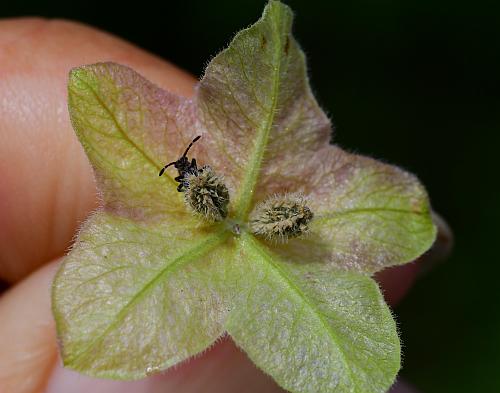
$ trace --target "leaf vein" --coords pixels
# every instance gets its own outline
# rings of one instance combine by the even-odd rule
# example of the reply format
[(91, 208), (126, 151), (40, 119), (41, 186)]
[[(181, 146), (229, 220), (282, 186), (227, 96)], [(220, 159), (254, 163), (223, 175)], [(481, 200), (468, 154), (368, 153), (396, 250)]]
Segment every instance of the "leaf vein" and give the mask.
[(263, 260), (266, 262), (265, 266), (271, 269), (295, 294), (299, 298), (301, 302), (317, 319), (335, 344), (341, 357), (342, 362), (346, 369), (348, 375), (351, 382), (355, 380), (353, 374), (353, 372), (347, 359), (346, 355), (343, 350), (336, 333), (332, 330), (328, 322), (317, 307), (309, 301), (307, 297), (301, 289), (289, 276), (283, 268), (273, 261), (271, 256), (260, 246), (256, 242), (251, 235), (246, 235), (249, 245), (261, 255)]
[(197, 245), (181, 255), (175, 258), (162, 269), (137, 292), (119, 311), (107, 327), (78, 353), (71, 357), (66, 358), (67, 363), (74, 363), (86, 355), (96, 345), (105, 338), (108, 333), (114, 329), (117, 325), (123, 321), (128, 311), (144, 297), (159, 281), (170, 273), (175, 271), (198, 256), (205, 254), (218, 245), (228, 236), (224, 229), (208, 237)]
[[(88, 82), (81, 78), (74, 76), (87, 87), (94, 97), (99, 105), (107, 112), (110, 118), (117, 128), (117, 129), (122, 136), (124, 140), (130, 144), (134, 148), (153, 166), (160, 170), (162, 166), (156, 163), (152, 158), (147, 155), (145, 151), (130, 138), (120, 124), (111, 110), (101, 98), (92, 86)], [(166, 178), (175, 185), (175, 181), (167, 174)]]

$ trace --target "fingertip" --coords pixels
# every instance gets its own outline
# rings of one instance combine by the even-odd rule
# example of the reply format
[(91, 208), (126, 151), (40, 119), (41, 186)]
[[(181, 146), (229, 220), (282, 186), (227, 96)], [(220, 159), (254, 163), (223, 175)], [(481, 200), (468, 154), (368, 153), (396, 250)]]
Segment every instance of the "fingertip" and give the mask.
[(453, 246), (453, 233), (450, 227), (444, 219), (436, 212), (432, 212), (432, 218), (437, 228), (437, 236), (435, 241), (428, 251), (412, 262), (404, 265), (391, 267), (379, 272), (375, 275), (375, 279), (379, 282), (387, 302), (393, 306), (398, 304), (409, 291), (415, 280), (432, 269), (437, 264), (445, 260), (451, 253)]
[(65, 393), (69, 391), (73, 393), (85, 393), (90, 391), (94, 393), (152, 393), (156, 392), (169, 393), (235, 393), (286, 393), (271, 378), (257, 369), (250, 361), (234, 344), (231, 339), (226, 337), (204, 353), (166, 371), (138, 381), (125, 382), (91, 378), (63, 368), (60, 361), (57, 364), (47, 386), (47, 393)]
[(55, 329), (51, 311), (49, 290), (57, 263), (52, 263), (33, 273), (23, 281), (3, 294), (0, 298), (0, 348), (0, 384), (2, 393), (30, 393), (42, 391), (54, 364), (57, 352), (55, 334)]
[(400, 379), (393, 386), (390, 390), (389, 393), (420, 393), (415, 388), (404, 381)]
[(397, 305), (404, 297), (408, 292), (415, 281), (420, 269), (418, 260), (401, 266), (396, 266), (384, 269), (376, 274), (375, 278), (381, 287), (386, 302), (392, 306)]

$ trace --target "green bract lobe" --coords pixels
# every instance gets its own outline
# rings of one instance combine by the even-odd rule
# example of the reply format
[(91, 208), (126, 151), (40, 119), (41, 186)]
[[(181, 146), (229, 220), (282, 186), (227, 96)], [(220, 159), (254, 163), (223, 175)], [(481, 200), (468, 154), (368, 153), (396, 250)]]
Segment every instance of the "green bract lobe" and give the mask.
[[(428, 249), (436, 237), (427, 193), (416, 177), (394, 166), (347, 152), (331, 143), (331, 123), (317, 103), (309, 87), (305, 57), (291, 32), (293, 13), (278, 1), (269, 1), (260, 20), (237, 34), (229, 46), (210, 62), (191, 99), (161, 89), (130, 68), (110, 62), (82, 66), (71, 71), (68, 86), (69, 113), (73, 127), (93, 167), (103, 205), (84, 223), (72, 248), (59, 268), (52, 289), (52, 304), (64, 365), (90, 376), (128, 380), (142, 378), (199, 354), (225, 334), (284, 389), (297, 393), (386, 393), (400, 368), (400, 346), (395, 323), (375, 281), (370, 276), (377, 271), (414, 260)], [(188, 160), (186, 149), (202, 135), (203, 144), (197, 142)], [(196, 161), (208, 165), (210, 169), (194, 172)], [(289, 237), (289, 242), (267, 241)]]
[(297, 237), (309, 231), (309, 223), (313, 218), (313, 213), (307, 205), (304, 196), (287, 194), (283, 195), (277, 194), (258, 204), (250, 216), (250, 226), (252, 233), (270, 240), (285, 241), (290, 238)]
[(206, 166), (195, 174), (189, 174), (187, 177), (187, 187), (185, 191), (185, 199), (186, 203), (193, 211), (209, 221), (220, 221), (227, 217), (228, 212), (229, 192), (221, 177), (214, 173), (210, 167)]

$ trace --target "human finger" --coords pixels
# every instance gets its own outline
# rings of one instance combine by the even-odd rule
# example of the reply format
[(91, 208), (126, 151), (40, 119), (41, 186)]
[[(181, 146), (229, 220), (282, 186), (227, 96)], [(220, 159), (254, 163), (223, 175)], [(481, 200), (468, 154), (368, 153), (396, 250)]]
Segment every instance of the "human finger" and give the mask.
[(12, 283), (22, 278), (42, 264), (63, 253), (69, 245), (79, 225), (96, 205), (96, 192), (91, 168), (70, 124), (67, 108), (67, 83), (68, 73), (71, 68), (84, 64), (102, 61), (113, 61), (129, 65), (162, 87), (183, 95), (191, 95), (195, 79), (168, 63), (114, 36), (74, 22), (31, 19), (0, 20), (0, 171), (2, 178), (0, 186), (0, 278)]
[(0, 393), (33, 393), (42, 391), (55, 363), (57, 353), (54, 323), (51, 313), (49, 289), (56, 266), (56, 264), (52, 263), (35, 272), (16, 286), (10, 289), (0, 297), (0, 349)]
[(375, 277), (382, 289), (386, 300), (391, 306), (397, 305), (407, 293), (417, 278), (431, 269), (436, 264), (447, 258), (451, 251), (453, 246), (453, 234), (450, 228), (444, 219), (436, 213), (432, 212), (433, 220), (437, 228), (437, 235), (434, 243), (429, 250), (415, 261), (404, 265), (392, 267), (384, 270), (376, 274)]
[(139, 381), (131, 382), (115, 381), (89, 378), (63, 367), (57, 356), (55, 329), (50, 307), (50, 286), (56, 269), (57, 261), (41, 268), (3, 295), (0, 299), (0, 349), (0, 393), (38, 393), (44, 390), (48, 393), (69, 392), (76, 393), (89, 391), (106, 393), (121, 392), (145, 393), (158, 392), (167, 393), (214, 392), (218, 393), (247, 392), (278, 393), (283, 392), (271, 378), (259, 371), (227, 336), (203, 354), (163, 373)]
[[(57, 357), (57, 350), (54, 325), (50, 309), (50, 285), (58, 262), (54, 262), (38, 270), (18, 285), (7, 292), (0, 300), (0, 318), (3, 322), (0, 326), (0, 383), (2, 393), (37, 393), (41, 391), (48, 393), (72, 392), (77, 393), (91, 391), (95, 393), (166, 393), (173, 392), (178, 393), (205, 392), (228, 393), (236, 391), (243, 393), (259, 392), (264, 393), (284, 393), (273, 380), (255, 367), (242, 351), (237, 349), (233, 342), (227, 337), (203, 354), (165, 372), (140, 381), (130, 382), (104, 380), (87, 377), (62, 367), (61, 362)], [(400, 381), (390, 393), (413, 393), (410, 387)]]

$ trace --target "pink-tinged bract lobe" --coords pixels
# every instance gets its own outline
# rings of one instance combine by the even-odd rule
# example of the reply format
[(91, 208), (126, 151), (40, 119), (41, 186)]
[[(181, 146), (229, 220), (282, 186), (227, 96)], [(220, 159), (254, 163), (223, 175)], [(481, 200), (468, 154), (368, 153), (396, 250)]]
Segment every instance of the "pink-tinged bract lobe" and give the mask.
[[(95, 377), (130, 380), (146, 377), (154, 370), (163, 370), (205, 350), (227, 332), (251, 360), (286, 390), (296, 393), (386, 393), (400, 368), (400, 345), (393, 317), (371, 275), (387, 267), (407, 263), (427, 251), (436, 236), (425, 189), (414, 176), (394, 166), (344, 151), (331, 143), (331, 123), (313, 97), (308, 82), (305, 57), (291, 33), (292, 11), (278, 1), (269, 1), (259, 22), (237, 34), (229, 46), (210, 62), (193, 98), (184, 98), (163, 90), (126, 66), (110, 63), (88, 65), (72, 70), (68, 83), (70, 119), (93, 167), (102, 202), (100, 209), (91, 215), (83, 225), (73, 247), (58, 270), (51, 294), (64, 366)], [(207, 165), (223, 182), (230, 200), (218, 220), (207, 220), (189, 208), (184, 191), (178, 193), (174, 170), (157, 176), (164, 164), (175, 160), (196, 135), (203, 135), (195, 150), (199, 166)], [(303, 232), (280, 243), (252, 233), (252, 212), (268, 199), (284, 197), (300, 194), (312, 218), (302, 223)], [(202, 199), (194, 200), (203, 209)]]

